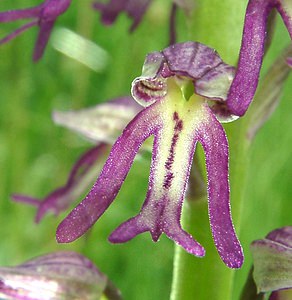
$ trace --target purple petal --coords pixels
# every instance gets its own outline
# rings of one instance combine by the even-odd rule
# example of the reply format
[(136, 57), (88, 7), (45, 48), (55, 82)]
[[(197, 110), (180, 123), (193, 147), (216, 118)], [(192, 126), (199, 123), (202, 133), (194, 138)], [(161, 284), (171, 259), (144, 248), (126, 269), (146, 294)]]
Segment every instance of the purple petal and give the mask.
[(99, 177), (89, 193), (83, 201), (62, 221), (57, 230), (57, 241), (63, 243), (72, 242), (86, 232), (98, 219), (104, 212), (114, 199), (119, 191), (122, 184), (143, 141), (151, 135), (156, 129), (159, 124), (159, 118), (154, 106), (141, 111), (129, 124), (115, 143)]
[(214, 116), (208, 107), (206, 105), (206, 112), (209, 116), (209, 120), (201, 124), (201, 125), (198, 129), (199, 140), (202, 145), (205, 152), (208, 180), (208, 192), (209, 214), (211, 229), (215, 244), (219, 254), (226, 265), (231, 268), (239, 268), (243, 262), (243, 255), (241, 246), (236, 236), (233, 225), (231, 215), (229, 196), (228, 165), (228, 142), (223, 128)]
[(287, 60), (288, 65), (291, 67), (292, 67), (292, 57), (288, 57)]
[(278, 0), (280, 1), (275, 1), (275, 5), (281, 15), (286, 26), (288, 31), (291, 38), (292, 40), (292, 5), (290, 0)]
[(245, 113), (253, 98), (257, 87), (264, 53), (264, 48), (268, 15), (271, 12), (272, 8), (277, 8), (281, 15), (287, 27), (292, 40), (292, 17), (291, 1), (284, 0), (280, 1), (268, 0), (250, 0), (246, 12), (244, 28), (237, 73), (231, 86), (227, 101), (228, 106), (232, 113), (236, 115), (241, 116)]
[(63, 186), (55, 190), (47, 196), (42, 200), (39, 200), (28, 196), (18, 195), (12, 195), (12, 200), (19, 202), (23, 202), (32, 205), (36, 206), (38, 209), (37, 214), (35, 219), (38, 224), (47, 212), (52, 211), (57, 215), (62, 211), (68, 208), (70, 204), (80, 197), (84, 192), (90, 183), (92, 183), (98, 172), (98, 168), (97, 163), (99, 163), (99, 159), (103, 156), (107, 148), (106, 144), (101, 144), (91, 149), (81, 156), (79, 160), (76, 162), (71, 171), (67, 183)]
[(161, 52), (155, 52), (151, 53), (147, 56), (143, 66), (142, 75), (134, 80), (132, 84), (132, 95), (139, 104), (146, 106), (162, 99), (166, 96), (167, 90), (166, 78), (173, 76), (177, 78), (182, 76), (194, 82), (195, 89), (195, 93), (211, 99), (222, 100), (226, 99), (226, 95), (234, 74), (234, 69), (223, 62), (215, 50), (199, 43), (193, 42), (186, 42), (173, 45), (165, 49)]
[(254, 271), (253, 276), (259, 292), (263, 292), (274, 291), (282, 289), (292, 288), (292, 226), (288, 226), (276, 230), (272, 232), (264, 239), (254, 241), (251, 245), (251, 250), (254, 261)]
[(269, 233), (266, 237), (266, 239), (270, 240), (277, 243), (281, 244), (284, 246), (286, 246), (292, 249), (292, 226), (287, 226), (275, 230)]
[(199, 79), (212, 69), (218, 66), (222, 61), (220, 57), (215, 50), (197, 42), (186, 42), (184, 43), (176, 44), (169, 47), (163, 50), (162, 53), (164, 56), (170, 70), (177, 75), (185, 76), (195, 80)]
[[(154, 52), (147, 55), (144, 63), (141, 76), (133, 80), (131, 93), (134, 99), (142, 106), (146, 107), (162, 99), (166, 96), (167, 89), (166, 82), (165, 78), (160, 74), (164, 72), (165, 59), (163, 55), (159, 52)], [(168, 75), (169, 76), (171, 75), (170, 71)]]
[(16, 30), (10, 34), (0, 40), (0, 45), (10, 41), (11, 40), (19, 35), (23, 32), (32, 27), (33, 26), (37, 25), (38, 23), (37, 21), (33, 21), (31, 22), (26, 24)]
[(123, 243), (146, 231), (150, 231), (154, 241), (157, 241), (163, 232), (171, 239), (181, 246), (190, 253), (197, 256), (205, 256), (205, 249), (181, 228), (180, 222), (182, 203), (185, 197), (186, 189), (195, 147), (195, 141), (189, 140), (186, 131), (193, 131), (192, 127), (184, 128), (185, 133), (182, 133), (183, 122), (179, 119), (178, 114), (174, 112), (174, 116), (170, 122), (165, 120), (166, 116), (163, 117), (165, 122), (173, 127), (173, 135), (169, 136), (165, 131), (170, 131), (170, 126), (164, 126), (154, 133), (154, 142), (148, 190), (146, 198), (140, 213), (136, 217), (132, 218), (118, 227), (110, 236), (109, 240), (114, 243)]
[(0, 12), (0, 23), (9, 22), (21, 19), (32, 18), (38, 18), (39, 15), (42, 9), (44, 4), (41, 4), (41, 5), (34, 7), (25, 9), (13, 10), (4, 12)]
[(62, 125), (81, 134), (95, 142), (103, 142), (113, 144), (116, 139), (125, 127), (135, 116), (142, 108), (131, 96), (127, 97), (122, 97), (88, 108), (76, 111), (59, 112), (55, 111), (53, 114), (53, 119), (55, 123)]
[(39, 60), (43, 55), (44, 51), (49, 39), (52, 29), (54, 25), (55, 21), (48, 21), (46, 22), (41, 22), (40, 27), (40, 28), (35, 46), (33, 56), (33, 61), (35, 62)]
[(129, 17), (133, 19), (133, 23), (130, 28), (130, 31), (134, 31), (141, 21), (151, 1), (152, 0), (110, 0), (107, 4), (96, 2), (93, 4), (93, 8), (97, 10), (101, 11), (102, 18), (102, 22), (106, 25), (110, 25), (115, 22), (116, 19), (121, 12), (126, 12)]
[(56, 20), (59, 15), (63, 14), (67, 10), (71, 3), (71, 0), (47, 0), (39, 16), (39, 23), (40, 29), (37, 40), (35, 46), (33, 57), (33, 61), (38, 61), (43, 55), (45, 48), (47, 44), (53, 27)]
[(71, 0), (46, 0), (43, 8), (38, 18), (44, 22), (46, 22), (55, 21), (57, 17), (66, 12), (69, 7), (71, 3)]
[(235, 68), (231, 66), (224, 63), (221, 63), (215, 68), (206, 73), (203, 77), (197, 80), (195, 85), (196, 93), (200, 95), (209, 99), (220, 100), (226, 100), (229, 89), (235, 74)]
[(239, 116), (243, 116), (254, 96), (258, 83), (260, 70), (261, 68), (264, 51), (264, 47), (266, 32), (267, 18), (272, 8), (271, 1), (263, 0), (258, 1), (250, 0), (246, 12), (243, 35), (237, 72), (230, 89), (227, 101), (228, 106), (233, 113)]

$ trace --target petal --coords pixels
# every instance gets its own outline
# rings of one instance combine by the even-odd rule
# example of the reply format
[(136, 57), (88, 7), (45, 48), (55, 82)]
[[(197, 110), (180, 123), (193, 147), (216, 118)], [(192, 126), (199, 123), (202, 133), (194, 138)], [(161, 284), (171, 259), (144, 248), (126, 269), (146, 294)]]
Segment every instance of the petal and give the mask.
[(32, 27), (33, 26), (37, 25), (38, 23), (37, 21), (33, 21), (31, 22), (26, 24), (17, 29), (13, 32), (8, 35), (0, 40), (0, 45), (10, 41), (11, 40), (19, 35), (23, 32)]
[(292, 10), (291, 1), (287, 0), (276, 1), (270, 0), (250, 0), (246, 12), (244, 28), (237, 73), (231, 86), (228, 97), (227, 102), (229, 108), (233, 114), (240, 116), (244, 115), (254, 96), (258, 83), (261, 66), (264, 53), (264, 48), (268, 15), (271, 12), (272, 8), (277, 8), (281, 15), (287, 27), (292, 40)]
[(71, 171), (68, 179), (65, 185), (57, 189), (52, 192), (42, 200), (35, 199), (31, 197), (22, 195), (12, 195), (13, 201), (22, 202), (32, 205), (37, 206), (38, 210), (35, 220), (38, 224), (47, 212), (52, 211), (57, 215), (61, 212), (68, 208), (70, 204), (80, 197), (94, 180), (101, 166), (100, 160), (104, 155), (107, 149), (107, 145), (101, 144), (91, 149), (81, 156), (79, 160), (74, 165)]
[(211, 70), (201, 78), (196, 81), (195, 85), (196, 93), (207, 98), (217, 100), (219, 99), (226, 100), (229, 89), (235, 74), (235, 68), (224, 63), (222, 63), (215, 68)]
[(21, 19), (32, 18), (38, 18), (39, 15), (43, 7), (43, 4), (42, 4), (38, 6), (25, 9), (13, 10), (8, 11), (4, 12), (0, 12), (0, 23), (9, 22)]
[(107, 277), (98, 270), (94, 264), (85, 257), (74, 252), (65, 251), (61, 251), (39, 257), (15, 267), (0, 267), (0, 274), (1, 279), (0, 290), (0, 296), (10, 299), (62, 299), (82, 299), (87, 300), (100, 298), (104, 291), (108, 282)]
[(40, 28), (35, 46), (33, 56), (33, 61), (35, 62), (39, 60), (43, 55), (45, 48), (47, 44), (53, 27), (55, 22), (55, 19), (54, 21), (42, 22), (41, 21)]
[[(146, 231), (151, 233), (153, 241), (157, 242), (163, 232), (171, 239), (181, 246), (188, 252), (197, 256), (205, 256), (205, 249), (187, 233), (181, 227), (180, 223), (182, 203), (185, 197), (186, 189), (187, 184), (194, 152), (195, 142), (188, 141), (188, 146), (183, 138), (179, 143), (184, 145), (184, 147), (173, 146), (165, 144), (166, 132), (162, 131), (155, 135), (151, 168), (149, 179), (149, 185), (147, 195), (141, 211), (136, 217), (132, 218), (121, 225), (110, 235), (109, 241), (115, 243), (123, 243)], [(171, 168), (169, 162), (173, 160)]]
[(58, 124), (80, 133), (94, 142), (103, 142), (113, 144), (116, 139), (120, 134), (123, 129), (135, 116), (143, 108), (135, 102), (133, 98), (129, 96), (130, 97), (122, 97), (88, 108), (77, 111), (57, 112), (56, 110), (53, 114), (53, 121)]
[(46, 0), (40, 15), (39, 18), (40, 20), (44, 22), (55, 21), (57, 17), (66, 12), (69, 7), (71, 3), (71, 0)]
[(167, 48), (160, 52), (155, 52), (148, 54), (143, 66), (142, 75), (134, 80), (132, 84), (132, 94), (136, 101), (143, 106), (147, 106), (166, 97), (167, 89), (166, 79), (173, 76), (194, 82), (195, 90), (197, 94), (217, 100), (222, 100), (226, 99), (227, 92), (234, 75), (234, 69), (230, 66), (224, 63), (215, 50), (197, 42), (184, 42), (186, 43), (175, 44)]
[(236, 236), (233, 225), (231, 215), (229, 195), (228, 166), (228, 142), (223, 128), (214, 116), (208, 107), (206, 106), (205, 114), (208, 116), (198, 129), (198, 139), (202, 145), (205, 153), (206, 163), (208, 178), (208, 198), (209, 214), (211, 229), (214, 240), (217, 250), (223, 261), (229, 268), (239, 268), (243, 262), (243, 255), (241, 246)]
[(38, 61), (43, 55), (45, 48), (47, 44), (53, 27), (56, 20), (58, 16), (64, 13), (68, 8), (71, 3), (71, 0), (47, 0), (39, 16), (39, 23), (40, 29), (35, 46), (33, 57), (34, 62)]
[(108, 207), (114, 199), (119, 191), (125, 179), (135, 157), (143, 141), (151, 135), (159, 124), (159, 118), (154, 105), (140, 112), (129, 124), (115, 143), (99, 177), (89, 193), (83, 201), (62, 221), (57, 230), (57, 238), (58, 242), (72, 242), (83, 234), (95, 223)]
[(288, 57), (287, 60), (287, 64), (290, 66), (288, 67), (292, 67), (292, 57)]
[(198, 256), (204, 256), (205, 252), (204, 248), (187, 233), (181, 227), (180, 222), (182, 203), (184, 199), (195, 147), (194, 131), (199, 125), (199, 118), (193, 116), (194, 102), (184, 103), (183, 108), (176, 102), (180, 94), (170, 95), (171, 91), (168, 95), (166, 99), (159, 103), (159, 111), (163, 121), (163, 125), (158, 131), (154, 133), (154, 140), (153, 153), (149, 181), (149, 186), (145, 201), (140, 213), (135, 217), (120, 225), (111, 235), (109, 239), (111, 242), (118, 243), (126, 242), (134, 237), (138, 234), (149, 230), (155, 242), (163, 232), (169, 237), (191, 254)]
[(251, 250), (254, 261), (254, 271), (253, 276), (257, 286), (258, 292), (264, 292), (273, 291), (281, 289), (292, 288), (292, 241), (292, 227), (290, 226), (273, 231), (264, 239), (254, 241), (251, 245)]
[(178, 75), (189, 77), (191, 79), (199, 79), (209, 71), (219, 65), (222, 61), (221, 59), (215, 50), (197, 42), (187, 42), (183, 43), (179, 43), (171, 46), (163, 50), (162, 53), (164, 56), (170, 70), (172, 72)]
[(167, 90), (166, 81), (162, 74), (165, 63), (165, 60), (163, 56), (160, 52), (154, 52), (147, 55), (143, 65), (142, 74), (140, 77), (135, 78), (132, 83), (132, 87), (131, 92), (134, 99), (142, 106), (146, 107), (164, 98), (166, 94)]
[(274, 230), (267, 235), (266, 238), (267, 239), (277, 243), (282, 244), (282, 245), (292, 249), (292, 226), (287, 226), (285, 227), (284, 227)]
[(292, 5), (290, 0), (279, 0), (277, 6), (276, 6), (283, 19), (284, 22), (287, 28), (291, 38), (292, 40)]
[(122, 12), (126, 12), (129, 17), (133, 19), (133, 23), (131, 26), (130, 31), (134, 31), (139, 24), (147, 9), (151, 1), (152, 0), (112, 0), (106, 4), (98, 2), (93, 3), (93, 8), (97, 10), (101, 11), (102, 18), (102, 22), (107, 25), (111, 25), (116, 19), (118, 15)]

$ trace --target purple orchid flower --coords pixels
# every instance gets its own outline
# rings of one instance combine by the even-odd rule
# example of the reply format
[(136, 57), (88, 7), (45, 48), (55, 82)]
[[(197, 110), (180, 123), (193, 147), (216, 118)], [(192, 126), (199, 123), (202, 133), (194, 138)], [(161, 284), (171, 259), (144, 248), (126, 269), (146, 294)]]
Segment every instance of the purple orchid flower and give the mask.
[[(146, 12), (152, 0), (111, 0), (106, 4), (103, 2), (98, 1), (93, 3), (93, 8), (101, 12), (101, 19), (104, 25), (112, 25), (115, 21), (121, 12), (125, 12), (133, 21), (129, 31), (132, 32), (137, 28)], [(169, 24), (170, 37), (169, 44), (174, 44), (176, 40), (175, 19), (177, 7), (181, 7), (188, 15), (194, 7), (193, 1), (187, 0), (173, 0), (172, 8), (170, 13)]]
[(58, 112), (54, 112), (53, 117), (55, 123), (65, 126), (80, 133), (87, 138), (97, 144), (84, 153), (73, 166), (65, 185), (58, 188), (50, 193), (43, 199), (39, 199), (25, 195), (17, 194), (12, 195), (12, 200), (28, 204), (37, 207), (37, 213), (34, 222), (39, 223), (47, 212), (52, 212), (56, 215), (65, 210), (82, 195), (86, 192), (90, 184), (94, 182), (96, 175), (101, 168), (104, 158), (109, 150), (109, 145), (113, 143), (126, 125), (141, 109), (139, 105), (133, 101), (133, 97), (120, 97), (105, 103), (99, 104), (94, 107), (80, 110), (81, 111)]
[(1, 299), (28, 300), (65, 299), (82, 299), (87, 300), (100, 299), (103, 294), (107, 295), (107, 299), (117, 300), (122, 298), (119, 291), (112, 284), (105, 275), (100, 272), (92, 262), (85, 257), (77, 253), (69, 251), (60, 251), (38, 257), (14, 267), (0, 267), (0, 295)]
[(37, 6), (25, 9), (13, 10), (4, 12), (0, 12), (0, 23), (4, 23), (22, 19), (32, 19), (34, 20), (24, 25), (5, 37), (0, 40), (0, 44), (6, 43), (20, 34), (26, 30), (33, 26), (38, 25), (40, 28), (34, 50), (33, 57), (33, 61), (38, 61), (42, 57), (53, 27), (55, 22), (58, 17), (66, 11), (71, 3), (71, 0), (46, 0), (41, 4)]
[(254, 266), (253, 277), (257, 287), (257, 292), (260, 293), (272, 292), (269, 300), (285, 300), (291, 299), (292, 293), (292, 226), (282, 227), (271, 232), (263, 239), (254, 241), (251, 245), (251, 250), (254, 261)]
[(110, 0), (107, 4), (99, 2), (93, 2), (93, 8), (101, 12), (102, 18), (102, 22), (106, 25), (110, 25), (115, 22), (116, 19), (121, 12), (125, 12), (129, 17), (133, 19), (133, 23), (130, 28), (130, 32), (134, 31), (140, 23), (142, 19), (150, 4), (151, 0)]
[(108, 239), (115, 244), (125, 242), (146, 231), (150, 232), (153, 240), (157, 241), (163, 232), (188, 252), (197, 256), (205, 256), (205, 249), (180, 227), (180, 217), (196, 143), (200, 142), (205, 150), (208, 181), (209, 214), (212, 234), (219, 254), (226, 265), (232, 268), (239, 268), (243, 261), (242, 249), (234, 230), (231, 217), (229, 197), (228, 166), (228, 142), (223, 128), (217, 118), (225, 121), (233, 119), (225, 109), (225, 99), (235, 72), (234, 68), (224, 63), (214, 50), (200, 43), (188, 42), (169, 47), (160, 52), (155, 52), (148, 55), (144, 64), (142, 76), (133, 81), (132, 93), (137, 102), (145, 107), (127, 126), (114, 145), (98, 179), (86, 197), (63, 221), (57, 229), (57, 241), (64, 243), (71, 242), (81, 236), (99, 219), (115, 198), (128, 173), (134, 159), (143, 142), (150, 136), (154, 134), (154, 141), (148, 191), (141, 211), (138, 215), (119, 226)]
[(258, 84), (259, 76), (263, 58), (268, 17), (272, 9), (276, 9), (280, 14), (287, 28), (292, 40), (292, 4), (291, 0), (249, 0), (246, 12), (244, 28), (239, 60), (237, 72), (233, 81), (228, 95), (227, 104), (228, 107), (233, 114), (240, 116), (244, 115), (254, 96)]

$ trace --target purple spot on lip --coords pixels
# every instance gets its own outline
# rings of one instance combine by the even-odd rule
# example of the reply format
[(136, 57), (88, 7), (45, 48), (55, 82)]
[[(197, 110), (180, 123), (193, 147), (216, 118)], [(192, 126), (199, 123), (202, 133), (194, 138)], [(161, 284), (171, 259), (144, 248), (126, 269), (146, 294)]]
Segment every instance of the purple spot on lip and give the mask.
[(172, 138), (171, 145), (169, 152), (169, 155), (166, 162), (165, 163), (165, 167), (168, 171), (165, 176), (165, 180), (164, 181), (163, 186), (165, 189), (169, 189), (171, 185), (174, 175), (171, 171), (174, 160), (175, 150), (176, 145), (178, 140), (179, 134), (182, 131), (183, 127), (183, 122), (179, 117), (178, 113), (174, 111), (173, 115), (173, 119), (175, 123), (174, 128), (174, 134)]

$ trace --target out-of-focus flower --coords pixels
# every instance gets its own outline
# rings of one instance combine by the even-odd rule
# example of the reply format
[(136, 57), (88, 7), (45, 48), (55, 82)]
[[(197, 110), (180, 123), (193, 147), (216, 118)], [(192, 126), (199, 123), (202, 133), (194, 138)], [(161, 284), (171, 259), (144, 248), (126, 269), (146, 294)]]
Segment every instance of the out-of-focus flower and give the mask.
[(92, 141), (97, 145), (84, 153), (74, 165), (71, 171), (68, 179), (65, 185), (53, 191), (43, 199), (38, 199), (28, 196), (17, 194), (11, 195), (14, 201), (26, 203), (37, 207), (37, 212), (35, 220), (38, 224), (47, 212), (52, 212), (56, 215), (65, 210), (75, 201), (86, 192), (89, 186), (96, 178), (97, 174), (101, 168), (103, 160), (108, 152), (110, 146), (122, 131), (126, 124), (142, 109), (139, 105), (133, 101), (133, 97), (121, 97), (111, 101), (89, 108), (78, 111), (60, 112), (54, 112), (53, 117), (54, 121), (80, 133)]
[(160, 52), (155, 52), (148, 55), (144, 64), (142, 76), (134, 80), (132, 88), (133, 96), (144, 108), (127, 126), (114, 145), (98, 179), (87, 196), (63, 221), (57, 229), (57, 241), (62, 242), (71, 242), (84, 234), (100, 217), (116, 197), (138, 151), (142, 144), (149, 136), (154, 135), (153, 151), (147, 196), (141, 211), (138, 215), (119, 226), (109, 237), (110, 241), (116, 243), (126, 242), (142, 232), (149, 231), (156, 242), (163, 232), (188, 252), (197, 256), (204, 256), (205, 252), (203, 247), (181, 228), (180, 216), (196, 144), (199, 140), (205, 150), (208, 181), (209, 214), (212, 234), (219, 254), (226, 265), (232, 268), (239, 268), (243, 261), (242, 249), (235, 233), (231, 218), (229, 196), (228, 167), (228, 142), (223, 128), (218, 120), (229, 121), (233, 119), (225, 107), (225, 101), (234, 73), (234, 68), (224, 63), (214, 49), (199, 43), (187, 42), (169, 47)]
[(147, 9), (150, 4), (151, 0), (110, 0), (107, 4), (99, 1), (93, 3), (93, 8), (101, 12), (101, 16), (102, 22), (106, 25), (110, 25), (115, 22), (116, 19), (121, 12), (125, 12), (129, 17), (133, 19), (133, 23), (130, 28), (130, 31), (134, 31), (141, 21)]
[(263, 58), (266, 35), (266, 29), (269, 15), (273, 8), (275, 9), (280, 13), (292, 40), (292, 4), (291, 0), (249, 0), (246, 12), (241, 48), (237, 71), (229, 92), (227, 101), (227, 105), (231, 112), (236, 115), (241, 116), (245, 113), (253, 98), (258, 84), (259, 76)]
[[(148, 8), (152, 0), (111, 0), (107, 3), (98, 1), (93, 3), (93, 8), (101, 12), (101, 19), (104, 25), (110, 25), (114, 23), (120, 13), (125, 12), (133, 21), (133, 22), (130, 28), (130, 32), (134, 31), (140, 23)], [(187, 15), (193, 10), (194, 6), (194, 1), (190, 0), (173, 0), (172, 8), (170, 15), (170, 44), (175, 43), (176, 37), (175, 24), (175, 20), (176, 8), (179, 7), (183, 9)]]
[(254, 262), (254, 270), (253, 275), (257, 288), (258, 293), (272, 292), (269, 300), (286, 300), (291, 299), (292, 294), (292, 290), (286, 290), (292, 288), (292, 225), (275, 230), (268, 234), (266, 238), (254, 241), (251, 245), (251, 250)]
[(34, 50), (33, 56), (33, 60), (35, 61), (39, 60), (42, 56), (49, 39), (52, 29), (57, 18), (66, 11), (71, 3), (71, 0), (45, 0), (43, 3), (35, 7), (28, 8), (26, 9), (12, 10), (4, 12), (0, 12), (0, 23), (9, 22), (22, 19), (32, 19), (32, 21), (24, 25), (5, 37), (0, 40), (0, 44), (6, 43), (23, 32), (31, 27), (36, 25), (40, 27)]
[(85, 257), (74, 252), (65, 251), (63, 252), (60, 251), (35, 258), (20, 265), (13, 267), (0, 267), (0, 297), (9, 300), (40, 300), (63, 299), (71, 299), (96, 300), (101, 299), (103, 293), (112, 296), (107, 299), (117, 300), (121, 298), (119, 291), (115, 288), (105, 275), (100, 272), (92, 262)]
[(292, 57), (288, 57), (287, 60), (288, 65), (291, 67), (292, 67)]

